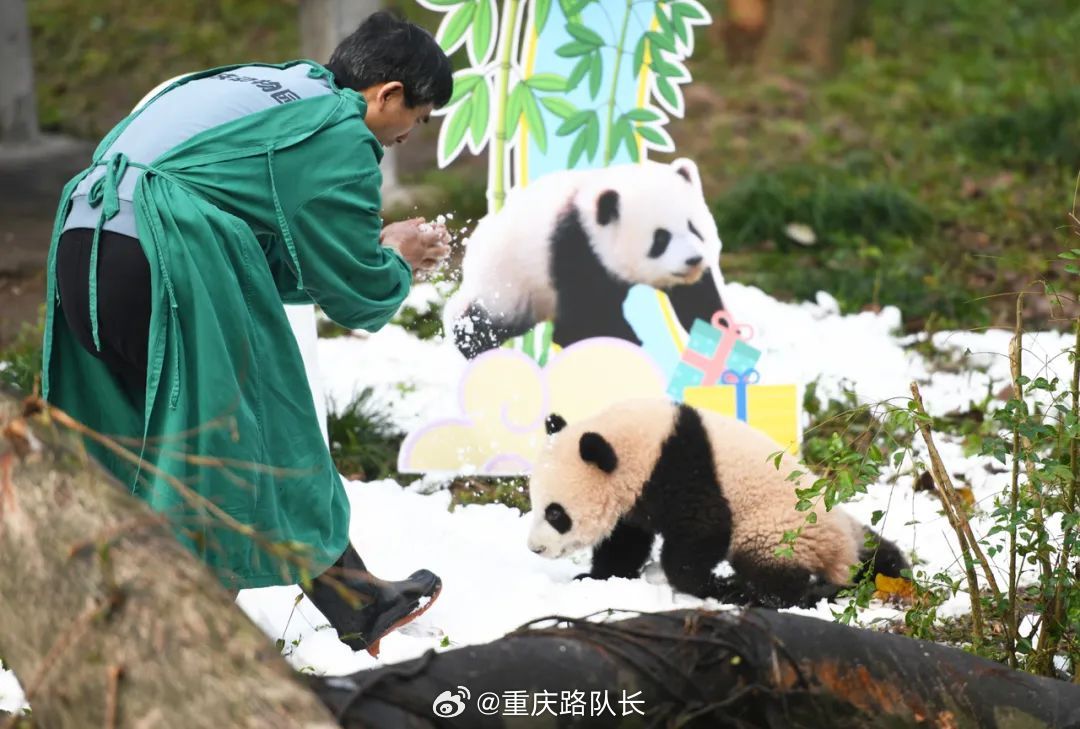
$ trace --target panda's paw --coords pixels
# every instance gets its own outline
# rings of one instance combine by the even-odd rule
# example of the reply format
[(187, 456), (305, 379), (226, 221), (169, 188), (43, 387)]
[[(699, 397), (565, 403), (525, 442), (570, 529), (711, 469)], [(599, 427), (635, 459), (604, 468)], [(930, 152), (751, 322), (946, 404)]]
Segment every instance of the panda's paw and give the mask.
[(577, 575), (573, 578), (575, 582), (576, 581), (584, 579), (593, 579), (592, 573), (586, 572), (585, 573), (581, 573)]

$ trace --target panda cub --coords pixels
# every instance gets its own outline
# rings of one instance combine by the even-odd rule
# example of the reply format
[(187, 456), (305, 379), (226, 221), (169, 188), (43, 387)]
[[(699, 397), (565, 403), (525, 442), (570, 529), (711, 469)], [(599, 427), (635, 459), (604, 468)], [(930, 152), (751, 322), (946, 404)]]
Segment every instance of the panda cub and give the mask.
[(651, 161), (596, 169), (553, 172), (522, 188), (512, 190), (500, 212), (482, 218), (466, 243), (460, 288), (448, 301), (444, 310), (444, 331), (453, 338), (460, 351), (469, 359), (533, 328), (539, 321), (554, 321), (555, 342), (563, 347), (594, 336), (612, 336), (638, 342), (633, 331), (623, 318), (622, 306), (630, 287), (639, 283), (666, 290), (680, 319), (688, 329), (697, 317), (706, 319), (722, 306), (717, 287), (721, 244), (716, 225), (707, 205), (696, 164), (685, 157), (666, 164)]
[[(547, 558), (558, 558), (583, 548), (594, 548), (590, 578), (637, 577), (650, 554), (656, 534), (664, 537), (660, 563), (672, 588), (703, 598), (770, 607), (811, 606), (850, 585), (855, 568), (898, 578), (909, 565), (898, 548), (839, 509), (818, 513), (816, 524), (806, 525), (793, 547), (794, 558), (775, 555), (783, 534), (804, 524), (805, 514), (795, 509), (797, 484), (786, 479), (800, 464), (786, 452), (778, 470), (772, 457), (781, 448), (765, 434), (734, 418), (659, 399), (628, 400), (569, 427), (558, 414), (547, 417), (549, 438), (533, 472), (530, 485), (533, 520), (528, 541), (531, 550)], [(726, 559), (735, 575), (723, 579), (713, 574), (715, 566)], [(864, 546), (867, 533), (875, 536), (876, 548)]]

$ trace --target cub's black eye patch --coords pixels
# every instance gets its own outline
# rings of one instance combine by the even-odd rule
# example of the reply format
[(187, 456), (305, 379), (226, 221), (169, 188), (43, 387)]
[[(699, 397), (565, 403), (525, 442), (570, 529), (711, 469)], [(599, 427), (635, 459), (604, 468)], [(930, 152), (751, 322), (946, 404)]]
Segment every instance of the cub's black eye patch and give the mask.
[(654, 233), (653, 244), (647, 255), (652, 258), (658, 258), (665, 252), (672, 238), (672, 234), (667, 229), (659, 228)]
[(545, 519), (559, 534), (565, 534), (572, 528), (572, 520), (561, 505), (557, 503), (552, 503), (545, 509)]
[(552, 413), (545, 419), (545, 427), (547, 435), (552, 435), (562, 430), (566, 425), (566, 421), (559, 414)]
[(696, 228), (692, 222), (693, 221), (688, 221), (689, 228), (690, 232), (704, 242), (704, 239), (700, 232)]

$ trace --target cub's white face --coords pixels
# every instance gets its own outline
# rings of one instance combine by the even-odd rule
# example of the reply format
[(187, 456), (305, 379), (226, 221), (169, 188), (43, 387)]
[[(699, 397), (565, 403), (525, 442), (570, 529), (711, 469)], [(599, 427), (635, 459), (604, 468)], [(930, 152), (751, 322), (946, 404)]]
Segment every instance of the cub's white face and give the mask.
[(674, 407), (665, 399), (626, 401), (597, 416), (566, 426), (555, 414), (548, 419), (549, 437), (530, 479), (532, 522), (528, 539), (529, 549), (542, 556), (555, 559), (598, 544), (610, 535), (620, 518), (633, 507), (656, 460), (665, 434), (673, 427)]
[[(646, 284), (659, 288), (696, 283), (710, 266), (718, 277), (721, 243), (714, 220), (707, 206), (696, 165), (689, 159), (678, 159), (669, 165), (653, 162), (615, 168), (619, 177), (606, 179), (609, 188), (601, 192), (591, 191), (598, 198), (593, 208), (598, 210), (596, 225), (597, 252), (610, 270), (629, 282)], [(617, 208), (616, 216), (607, 223), (604, 219), (604, 195), (609, 195), (608, 206)]]

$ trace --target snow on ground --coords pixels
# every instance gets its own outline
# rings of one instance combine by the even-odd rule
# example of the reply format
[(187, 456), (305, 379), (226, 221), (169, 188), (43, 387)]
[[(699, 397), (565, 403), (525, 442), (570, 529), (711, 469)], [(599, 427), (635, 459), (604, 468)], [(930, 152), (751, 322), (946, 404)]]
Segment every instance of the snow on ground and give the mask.
[[(442, 649), (440, 631), (452, 647), (494, 640), (527, 621), (555, 614), (581, 616), (604, 609), (659, 610), (717, 604), (673, 593), (653, 564), (645, 580), (573, 581), (573, 576), (587, 569), (587, 556), (553, 562), (532, 554), (525, 546), (529, 518), (501, 505), (469, 505), (450, 512), (448, 493), (423, 494), (423, 485), (404, 489), (392, 481), (348, 484), (354, 514), (353, 543), (375, 573), (394, 580), (422, 567), (442, 576), (445, 588), (437, 604), (420, 620), (423, 630), (391, 635), (383, 641), (380, 661), (344, 648), (311, 604), (303, 600), (285, 631), (297, 590), (293, 587), (244, 592), (238, 601), (273, 637), (287, 640), (294, 665), (332, 674), (410, 659), (431, 648)], [(755, 327), (753, 343), (764, 351), (759, 366), (763, 382), (819, 382), (819, 396), (838, 395), (845, 386), (854, 389), (863, 403), (907, 399), (911, 381), (919, 381), (929, 411), (940, 415), (982, 400), (989, 387), (998, 392), (1010, 377), (1006, 354), (1011, 332), (947, 332), (934, 335), (934, 345), (965, 359), (958, 373), (936, 371), (916, 352), (904, 348), (917, 338), (898, 336), (900, 313), (893, 308), (841, 317), (835, 300), (823, 293), (812, 303), (784, 304), (753, 287), (728, 284), (724, 303), (737, 319)], [(389, 327), (373, 335), (319, 341), (319, 360), (328, 396), (343, 404), (364, 386), (373, 386), (379, 402), (392, 404), (397, 421), (404, 429), (450, 411), (465, 362), (449, 343), (417, 340), (399, 327)], [(911, 491), (910, 463), (896, 485), (878, 484), (869, 495), (847, 507), (868, 524), (873, 510), (889, 511), (881, 530), (926, 563), (917, 567), (930, 575), (944, 568), (958, 574), (951, 530), (932, 494)], [(938, 447), (957, 483), (970, 484), (986, 511), (1008, 479), (1002, 468), (987, 469), (988, 458), (965, 457), (959, 445), (938, 436)], [(1067, 376), (1068, 360), (1059, 354), (1072, 340), (1058, 333), (1034, 333), (1025, 337), (1025, 373)], [(892, 607), (876, 606), (862, 614), (863, 623), (900, 614)], [(969, 603), (961, 594), (939, 610), (944, 615), (965, 612)], [(805, 613), (830, 619), (830, 608), (824, 604)], [(926, 453), (918, 441), (917, 454)]]
[[(426, 651), (492, 641), (528, 621), (556, 614), (579, 617), (609, 608), (653, 611), (716, 604), (673, 593), (652, 564), (643, 580), (573, 581), (573, 576), (587, 569), (587, 555), (559, 561), (544, 560), (526, 549), (528, 518), (502, 505), (469, 505), (450, 512), (448, 492), (423, 493), (423, 484), (404, 489), (392, 481), (347, 484), (353, 508), (352, 540), (374, 573), (388, 579), (400, 579), (422, 567), (441, 575), (445, 587), (439, 601), (416, 624), (383, 640), (380, 660), (346, 649), (307, 599), (294, 609), (296, 586), (243, 591), (237, 602), (272, 639), (284, 638), (289, 659), (297, 668), (334, 675), (415, 658)], [(755, 288), (728, 283), (724, 303), (737, 320), (754, 326), (753, 343), (764, 351), (759, 367), (764, 383), (819, 381), (819, 395), (824, 398), (853, 387), (862, 402), (908, 399), (911, 380), (919, 381), (928, 409), (936, 415), (964, 408), (1007, 384), (1010, 331), (944, 332), (933, 335), (933, 344), (961, 359), (957, 372), (940, 372), (908, 346), (917, 338), (897, 336), (901, 314), (893, 308), (841, 317), (834, 299), (822, 293), (816, 302), (784, 305)], [(389, 326), (379, 332), (317, 341), (323, 388), (333, 407), (342, 407), (365, 387), (373, 387), (377, 402), (390, 408), (403, 429), (450, 411), (464, 360), (448, 342), (420, 341), (399, 327)], [(905, 463), (895, 485), (880, 483), (847, 508), (867, 523), (873, 510), (888, 510), (881, 531), (925, 563), (916, 567), (930, 575), (942, 569), (961, 575), (950, 529), (932, 493), (913, 493), (910, 463)], [(958, 482), (970, 485), (986, 514), (1009, 476), (982, 457), (965, 457), (959, 445), (939, 435), (936, 440), (950, 472)], [(1060, 333), (1033, 333), (1025, 336), (1024, 374), (1069, 377), (1068, 356), (1061, 354), (1073, 341)], [(11, 673), (0, 673), (0, 709), (23, 703)], [(864, 623), (900, 615), (894, 608), (878, 605), (861, 615)], [(960, 594), (938, 611), (943, 615), (965, 613), (968, 601)], [(418, 291), (413, 305), (420, 309), (433, 294), (431, 287)], [(830, 620), (829, 605), (801, 612)], [(988, 531), (986, 519), (974, 522), (977, 533)], [(926, 451), (917, 440), (918, 455)]]

